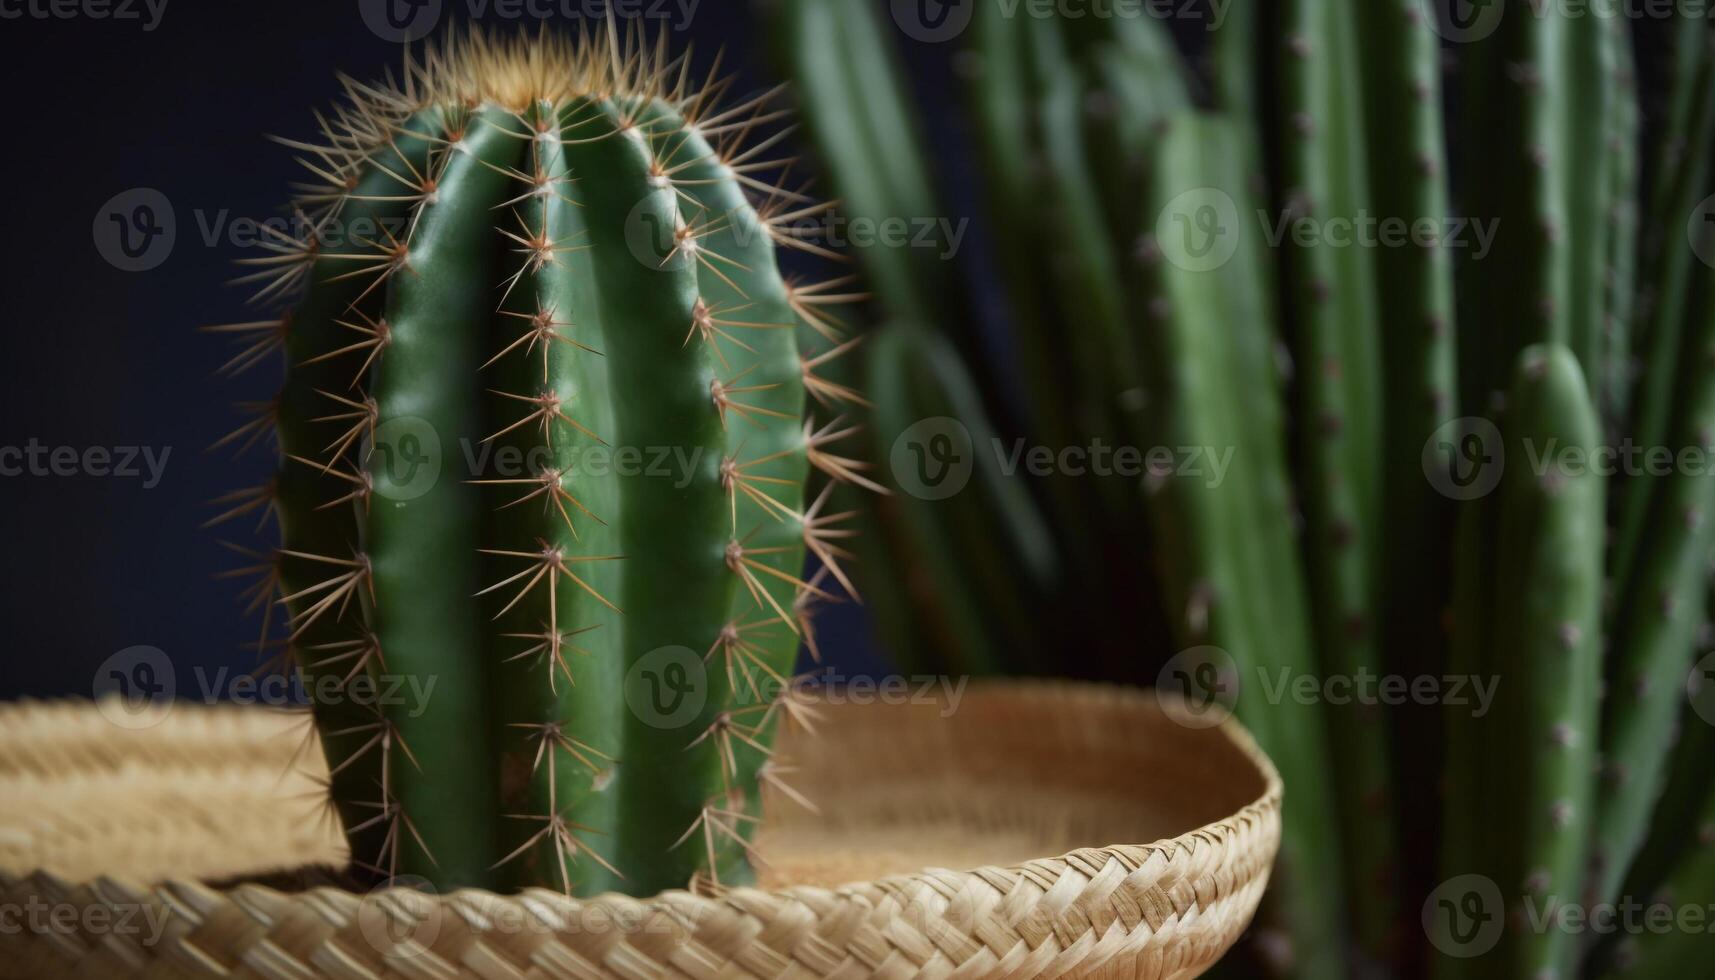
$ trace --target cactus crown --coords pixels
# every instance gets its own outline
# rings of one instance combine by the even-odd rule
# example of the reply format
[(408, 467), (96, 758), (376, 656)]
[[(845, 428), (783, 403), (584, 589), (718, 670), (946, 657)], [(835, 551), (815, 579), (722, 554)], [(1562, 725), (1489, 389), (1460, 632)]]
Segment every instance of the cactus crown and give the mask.
[[(409, 874), (438, 885), (635, 891), (743, 879), (762, 785), (780, 785), (771, 736), (792, 707), (789, 679), (813, 604), (845, 585), (842, 515), (803, 492), (810, 470), (868, 484), (831, 444), (854, 430), (836, 418), (819, 425), (808, 402), (835, 409), (857, 393), (816, 373), (851, 345), (822, 305), (850, 298), (823, 285), (789, 286), (776, 268), (775, 244), (802, 245), (783, 225), (805, 198), (777, 186), (755, 129), (774, 120), (764, 97), (721, 110), (722, 80), (694, 81), (688, 58), (614, 23), (574, 37), (453, 33), (408, 59), (401, 79), (374, 86), (345, 79), (348, 102), (321, 119), (322, 143), (291, 143), (316, 179), (296, 200), (308, 230), (252, 263), (259, 301), (291, 306), (278, 320), (218, 327), (245, 345), (230, 367), (241, 371), (283, 347), (288, 364), (283, 390), (233, 437), (248, 443), (276, 430), (282, 466), (266, 487), (233, 495), (219, 521), (259, 512), (279, 517), (282, 545), (258, 560), (257, 605), (281, 598), (290, 611), (286, 660), (313, 681), (314, 713), (355, 865), (386, 877)], [(802, 578), (806, 551), (823, 567)]]

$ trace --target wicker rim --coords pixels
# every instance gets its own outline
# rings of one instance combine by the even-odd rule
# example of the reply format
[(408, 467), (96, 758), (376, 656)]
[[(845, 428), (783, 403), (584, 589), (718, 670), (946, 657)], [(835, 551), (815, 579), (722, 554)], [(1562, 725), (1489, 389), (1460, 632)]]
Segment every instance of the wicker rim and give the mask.
[[(397, 886), (361, 895), (329, 886), (287, 891), (252, 882), (223, 887), (173, 878), (142, 885), (136, 877), (101, 874), (81, 883), (27, 863), (41, 842), (92, 815), (87, 790), (126, 771), (178, 789), (177, 804), (221, 810), (244, 822), (243, 798), (279, 809), (280, 797), (257, 785), (256, 744), (285, 748), (278, 734), (296, 722), (264, 709), (202, 708), (180, 713), (148, 737), (118, 737), (89, 703), (0, 706), (0, 800), (28, 801), (0, 809), (0, 909), (17, 918), (22, 908), (70, 909), (48, 928), (0, 929), (0, 958), (23, 970), (19, 976), (353, 978), (416, 977), (1044, 977), (1123, 976), (1149, 980), (1197, 976), (1229, 948), (1254, 915), (1279, 843), (1282, 785), (1273, 766), (1235, 721), (1203, 731), (1187, 708), (1164, 695), (1072, 684), (992, 683), (974, 687), (967, 697), (979, 724), (1075, 719), (1117, 743), (1130, 734), (1205, 753), (1209, 765), (1170, 771), (1200, 773), (1207, 786), (1261, 786), (1260, 795), (1228, 816), (1156, 843), (1082, 847), (1054, 857), (963, 871), (927, 870), (831, 888), (805, 885), (732, 889), (711, 897), (676, 890), (643, 900), (613, 894), (583, 901), (540, 890), (509, 897), (472, 890), (437, 897)], [(910, 714), (891, 706), (836, 711), (834, 730), (820, 733), (826, 751), (844, 752), (867, 730), (910, 728)], [(249, 777), (230, 802), (209, 796), (210, 759), (237, 760)], [(160, 824), (193, 844), (210, 829), (171, 813)], [(1111, 774), (1116, 786), (1148, 781), (1160, 771)], [(54, 812), (54, 793), (71, 785), (74, 811)], [(148, 829), (148, 817), (122, 813), (125, 826)]]

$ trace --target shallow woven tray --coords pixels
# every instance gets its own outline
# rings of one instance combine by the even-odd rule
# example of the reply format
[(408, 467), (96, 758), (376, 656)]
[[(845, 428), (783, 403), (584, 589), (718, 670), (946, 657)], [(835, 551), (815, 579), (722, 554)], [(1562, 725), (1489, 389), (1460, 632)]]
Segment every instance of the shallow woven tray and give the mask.
[(1222, 955), (1253, 917), (1278, 845), (1281, 786), (1273, 768), (1236, 724), (1202, 729), (1150, 693), (1067, 685), (973, 685), (949, 716), (940, 705), (820, 704), (816, 733), (785, 736), (797, 786), (820, 806), (819, 817), (777, 798), (767, 805), (759, 886), (708, 897), (673, 891), (644, 901), (616, 895), (581, 901), (538, 890), (512, 897), (470, 891), (437, 897), (398, 887), (359, 895), (337, 885), (345, 851), (335, 829), (316, 817), (319, 750), (292, 760), (305, 729), (302, 716), (258, 708), (177, 706), (154, 727), (126, 731), (88, 702), (0, 705), (0, 905), (23, 929), (0, 929), (0, 974), (7, 977), (436, 978), (1125, 977), (1140, 980), (1195, 977)]

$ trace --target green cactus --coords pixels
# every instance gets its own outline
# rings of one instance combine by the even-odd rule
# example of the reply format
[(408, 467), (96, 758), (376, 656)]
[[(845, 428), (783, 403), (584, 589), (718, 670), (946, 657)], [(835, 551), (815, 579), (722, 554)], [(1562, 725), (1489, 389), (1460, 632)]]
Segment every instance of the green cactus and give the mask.
[[(1445, 618), (1452, 565), (1450, 550), (1440, 546), (1454, 529), (1451, 504), (1424, 478), (1421, 448), (1457, 414), (1457, 346), (1452, 251), (1443, 247), (1379, 249), (1375, 257), (1379, 312), (1382, 324), (1382, 368), (1387, 397), (1383, 414), (1383, 518), (1388, 539), (1380, 563), (1378, 634), (1389, 668), (1407, 676), (1425, 676), (1440, 670), (1449, 638)], [(1375, 212), (1380, 218), (1406, 221), (1449, 212), (1448, 159), (1442, 127), (1441, 48), (1432, 29), (1414, 6), (1362, 2), (1360, 8), (1369, 168)], [(1395, 711), (1393, 764), (1402, 772), (1439, 770), (1442, 750), (1439, 714), (1430, 706), (1408, 706)], [(1436, 839), (1437, 789), (1429, 779), (1398, 779), (1395, 786), (1400, 827), (1396, 840), (1410, 853), (1431, 848)], [(1393, 877), (1379, 883), (1371, 878), (1364, 900), (1381, 890), (1434, 887), (1423, 878), (1424, 863), (1391, 862)], [(1451, 461), (1438, 448), (1434, 463), (1444, 471)]]
[[(1715, 548), (1715, 476), (1676, 464), (1675, 471), (1630, 489), (1635, 493), (1646, 489), (1651, 497), (1632, 579), (1619, 581), (1623, 590), (1615, 617), (1603, 740), (1605, 790), (1599, 812), (1595, 850), (1597, 897), (1615, 899), (1648, 832), (1650, 815), (1666, 781), (1667, 764), (1684, 695), (1684, 681), (1701, 623), (1701, 601), (1707, 581), (1709, 556)], [(1715, 450), (1715, 287), (1704, 277), (1693, 329), (1676, 359), (1676, 376), (1671, 382), (1678, 407), (1671, 439), (1662, 444), (1675, 449)]]
[[(313, 708), (333, 772), (329, 795), (348, 829), (354, 866), (385, 876), (416, 875), (441, 888), (541, 886), (582, 893), (742, 881), (761, 788), (781, 775), (770, 759), (772, 735), (791, 710), (789, 680), (811, 605), (844, 581), (844, 517), (802, 491), (812, 465), (846, 481), (862, 477), (830, 444), (842, 430), (810, 419), (805, 395), (834, 406), (857, 396), (816, 372), (849, 347), (816, 307), (833, 293), (788, 285), (775, 269), (776, 217), (793, 197), (776, 193), (742, 138), (766, 115), (759, 102), (721, 109), (682, 60), (609, 24), (606, 33), (502, 40), (471, 31), (425, 49), (398, 85), (347, 84), (351, 101), (324, 122), (325, 143), (297, 145), (320, 184), (303, 195), (315, 231), (267, 262), (264, 300), (302, 291), (282, 321), (289, 367), (275, 413), (283, 459), (273, 498), (283, 532), (277, 565), (298, 668), (335, 683)], [(360, 684), (410, 695), (357, 699)], [(824, 571), (800, 579), (807, 551)]]
[[(1531, 449), (1703, 445), (1711, 378), (1701, 311), (1708, 279), (1683, 246), (1685, 226), (1708, 187), (1715, 70), (1706, 20), (1687, 16), (1650, 24), (1517, 0), (1481, 5), (1477, 24), (1433, 22), (1441, 4), (1341, 1), (1230, 4), (1201, 63), (1149, 18), (1087, 17), (990, 1), (977, 3), (949, 65), (968, 84), (977, 148), (971, 168), (946, 167), (940, 177), (979, 175), (976, 248), (964, 278), (1003, 298), (998, 310), (955, 298), (928, 305), (886, 287), (898, 254), (861, 254), (888, 320), (914, 322), (913, 342), (956, 355), (982, 397), (959, 409), (908, 384), (880, 384), (879, 411), (896, 431), (935, 408), (1058, 446), (1098, 437), (1151, 446), (1214, 443), (1237, 451), (1225, 484), (1207, 489), (1158, 478), (1137, 489), (1068, 478), (1026, 485), (1033, 527), (1046, 525), (1066, 589), (1038, 589), (1024, 618), (1008, 608), (1006, 631), (1032, 638), (1078, 630), (1061, 648), (1097, 649), (1114, 633), (1138, 637), (1130, 659), (1027, 657), (998, 668), (1156, 681), (1168, 653), (1202, 643), (1226, 648), (1240, 667), (1317, 676), (1459, 677), (1501, 685), (1493, 720), (1444, 703), (1372, 709), (1241, 701), (1239, 709), (1285, 773), (1290, 798), (1282, 865), (1255, 950), (1282, 976), (1576, 977), (1586, 945), (1555, 928), (1509, 932), (1494, 952), (1467, 961), (1438, 955), (1415, 919), (1443, 878), (1475, 871), (1495, 878), (1514, 922), (1529, 902), (1613, 899), (1650, 827), (1658, 838), (1628, 884), (1668, 877), (1705, 783), (1681, 775), (1707, 762), (1694, 737), (1669, 756), (1710, 538), (1706, 478), (1533, 478)], [(789, 73), (799, 79), (845, 58), (887, 68), (886, 85), (816, 88), (806, 99), (836, 192), (865, 198), (866, 171), (902, 165), (926, 188), (940, 163), (918, 131), (897, 158), (845, 130), (864, 115), (912, 119), (903, 73), (874, 29), (850, 33), (863, 54), (797, 18)], [(1465, 240), (1350, 247), (1283, 239), (1271, 250), (1247, 230), (1262, 207), (1267, 218), (1461, 220)], [(960, 512), (882, 510), (880, 517), (948, 555), (911, 557), (923, 567), (958, 561), (962, 541), (1007, 542), (1020, 517), (985, 503)], [(1230, 199), (1240, 245), (1223, 264), (1193, 272), (1159, 229), (1197, 191)], [(1461, 485), (1476, 432), (1449, 427), (1474, 416), (1501, 424), (1506, 460), (1497, 489)], [(1670, 49), (1666, 113), (1655, 119), (1654, 74), (1634, 65), (1633, 26), (1649, 51), (1661, 31)], [(962, 616), (992, 627), (1000, 614), (967, 590)], [(1161, 619), (1125, 618), (1142, 594)], [(874, 167), (857, 164), (841, 147), (867, 145)], [(773, 0), (788, 9), (832, 6), (832, 0)], [(1452, 65), (1454, 98), (1443, 99), (1442, 67)], [(1590, 786), (1598, 757), (1612, 781)], [(960, 278), (941, 268), (936, 291)]]
[[(1715, 653), (1715, 638), (1708, 634), (1708, 618), (1700, 648), (1707, 656), (1694, 669), (1687, 686), (1691, 699), (1684, 712), (1679, 742), (1674, 753), (1673, 777), (1658, 807), (1648, 849), (1640, 855), (1625, 893), (1639, 901), (1667, 905), (1676, 917), (1684, 909), (1705, 910), (1715, 904), (1715, 776), (1708, 764), (1710, 750), (1715, 749), (1715, 680), (1707, 675), (1708, 654)], [(1604, 976), (1657, 980), (1696, 975), (1707, 957), (1706, 936), (1693, 929), (1624, 937), (1600, 960)]]
[[(1500, 678), (1491, 714), (1460, 723), (1483, 745), (1507, 744), (1510, 752), (1487, 752), (1474, 742), (1463, 742), (1449, 760), (1461, 773), (1449, 807), (1469, 812), (1473, 798), (1492, 801), (1486, 813), (1450, 812), (1448, 822), (1469, 828), (1450, 840), (1444, 858), (1448, 877), (1483, 873), (1496, 881), (1515, 921), (1557, 915), (1554, 905), (1581, 897), (1593, 800), (1598, 693), (1601, 676), (1600, 618), (1605, 518), (1605, 479), (1586, 465), (1587, 454), (1600, 445), (1601, 427), (1584, 375), (1569, 347), (1551, 344), (1526, 348), (1508, 395), (1504, 430), (1508, 458), (1520, 461), (1554, 446), (1543, 468), (1509, 465), (1492, 505), (1496, 521), (1485, 526), (1493, 559), (1484, 586), (1493, 596), (1474, 648), (1481, 662), (1459, 664), (1476, 675)], [(1579, 946), (1575, 935), (1551, 925), (1543, 930), (1517, 929), (1494, 954), (1453, 969), (1457, 975), (1509, 977), (1569, 975)], [(1474, 815), (1481, 828), (1469, 830)]]
[[(1600, 976), (1630, 980), (1677, 980), (1707, 971), (1709, 954), (1706, 910), (1715, 905), (1715, 792), (1709, 793), (1702, 802), (1675, 868), (1659, 891), (1673, 927), (1627, 937), (1620, 945), (1617, 963)], [(1686, 908), (1705, 913), (1696, 920), (1682, 918)]]
[[(958, 673), (982, 675), (1022, 671), (1029, 652), (1056, 642), (1030, 615), (1031, 597), (1051, 587), (1058, 574), (1050, 533), (1018, 479), (1006, 477), (976, 388), (946, 340), (903, 321), (878, 330), (869, 344), (867, 372), (875, 402), (873, 422), (878, 446), (887, 450), (902, 491), (876, 503), (890, 518), (876, 534), (885, 538), (906, 590), (938, 591), (943, 599), (935, 619), (919, 624), (943, 661)], [(912, 441), (899, 441), (914, 426), (918, 432)], [(990, 513), (1003, 515), (997, 522), (986, 519)]]
[[(1261, 407), (1277, 397), (1267, 333), (1270, 285), (1258, 238), (1234, 228), (1236, 250), (1223, 266), (1199, 269), (1179, 244), (1148, 237), (1139, 257), (1145, 293), (1139, 303), (1149, 311), (1149, 383), (1157, 444), (1232, 447), (1232, 472), (1216, 484), (1167, 476), (1147, 494), (1163, 546), (1160, 576), (1181, 646), (1215, 645), (1230, 654), (1239, 670), (1238, 710), (1295, 788), (1282, 847), (1279, 909), (1290, 930), (1293, 958), (1302, 977), (1341, 976), (1344, 941), (1338, 913), (1344, 901), (1324, 723), (1318, 706), (1270, 702), (1259, 679), (1311, 670), (1312, 654), (1304, 584), (1297, 573), (1282, 419)], [(1218, 192), (1234, 202), (1235, 213), (1246, 214), (1243, 128), (1227, 120), (1184, 113), (1164, 121), (1151, 171), (1150, 214), (1189, 201), (1189, 218)], [(1228, 336), (1209, 329), (1210, 323), (1228, 325)], [(1244, 393), (1247, 399), (1227, 399), (1228, 392)]]
[[(1662, 885), (1697, 834), (1703, 801), (1715, 787), (1715, 773), (1707, 763), (1715, 748), (1715, 682), (1702, 672), (1706, 667), (1701, 657), (1687, 681), (1688, 702), (1681, 712), (1675, 745), (1669, 762), (1667, 782), (1654, 813), (1647, 842), (1632, 866), (1623, 894), (1636, 898), (1653, 896)], [(1715, 590), (1708, 593), (1697, 651), (1705, 656), (1715, 652), (1715, 628), (1710, 617), (1715, 613)], [(1707, 572), (1715, 585), (1715, 555)]]
[[(1648, 231), (1641, 241), (1638, 274), (1643, 285), (1632, 331), (1632, 357), (1627, 359), (1628, 370), (1639, 374), (1627, 434), (1640, 446), (1663, 446), (1670, 432), (1674, 374), (1678, 369), (1683, 326), (1687, 316), (1693, 266), (1681, 247), (1684, 223), (1707, 190), (1710, 172), (1709, 155), (1696, 149), (1709, 146), (1715, 130), (1715, 36), (1707, 24), (1678, 19), (1672, 63), (1674, 90), (1665, 140), (1654, 162)], [(1623, 489), (1613, 557), (1614, 581), (1630, 582), (1651, 503), (1649, 480), (1634, 480)]]
[[(1381, 334), (1373, 252), (1324, 243), (1284, 249), (1285, 318), (1292, 326), (1303, 401), (1297, 420), (1309, 491), (1304, 500), (1316, 642), (1324, 672), (1345, 676), (1382, 672), (1375, 611), (1381, 481)], [(1277, 60), (1282, 97), (1276, 142), (1281, 156), (1280, 212), (1298, 220), (1355, 219), (1369, 201), (1355, 17), (1358, 3), (1292, 0), (1281, 5)], [(1349, 707), (1329, 711), (1337, 781), (1351, 854), (1348, 882), (1359, 943), (1373, 956), (1383, 956), (1387, 933), (1397, 924), (1391, 868), (1399, 854), (1387, 815), (1393, 808), (1388, 735), (1380, 712)]]

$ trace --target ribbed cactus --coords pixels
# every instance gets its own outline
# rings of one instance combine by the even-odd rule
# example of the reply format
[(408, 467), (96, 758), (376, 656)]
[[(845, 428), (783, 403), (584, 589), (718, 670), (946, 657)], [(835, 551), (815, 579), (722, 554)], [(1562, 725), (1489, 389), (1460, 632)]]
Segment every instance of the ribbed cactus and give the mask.
[[(414, 874), (435, 884), (648, 893), (694, 881), (743, 881), (761, 787), (781, 778), (769, 746), (790, 705), (789, 682), (810, 606), (839, 587), (844, 518), (802, 491), (812, 465), (844, 479), (856, 474), (807, 411), (807, 394), (830, 405), (854, 396), (816, 373), (842, 347), (815, 290), (790, 287), (776, 268), (774, 216), (792, 199), (766, 182), (767, 163), (743, 143), (765, 112), (756, 102), (722, 110), (681, 59), (612, 25), (574, 38), (499, 39), (456, 33), (409, 62), (401, 84), (346, 84), (351, 100), (324, 121), (322, 144), (295, 144), (319, 183), (299, 198), (314, 230), (267, 261), (264, 301), (296, 295), (279, 325), (290, 368), (271, 415), (284, 461), (270, 491), (283, 533), (276, 570), (290, 617), (289, 657), (312, 678), (334, 678), (314, 707), (355, 866), (386, 876)], [(807, 550), (828, 570), (807, 583), (801, 576)], [(378, 687), (379, 700), (355, 697), (360, 684)]]
[[(950, 218), (979, 205), (961, 275), (906, 248), (859, 250), (883, 317), (940, 333), (942, 357), (960, 356), (982, 403), (961, 409), (913, 384), (871, 384), (893, 432), (928, 414), (971, 412), (987, 428), (1055, 449), (1104, 441), (1152, 449), (1206, 444), (1235, 451), (1229, 474), (1216, 486), (1157, 472), (1134, 484), (1063, 474), (1022, 482), (1030, 508), (998, 508), (993, 487), (948, 506), (882, 509), (880, 522), (914, 543), (1011, 541), (1022, 527), (1050, 526), (1064, 589), (1028, 587), (1029, 616), (958, 580), (919, 582), (909, 602), (939, 615), (891, 615), (886, 639), (917, 660), (942, 648), (908, 634), (954, 610), (977, 628), (1059, 642), (994, 661), (1001, 669), (1157, 681), (1174, 651), (1215, 644), (1239, 670), (1238, 710), (1278, 762), (1288, 785), (1286, 841), (1255, 957), (1286, 977), (1576, 977), (1609, 961), (1593, 937), (1529, 920), (1571, 905), (1612, 902), (1673, 879), (1682, 903), (1715, 902), (1686, 839), (1704, 800), (1710, 734), (1682, 698), (1715, 545), (1715, 483), (1690, 455), (1715, 437), (1706, 311), (1715, 284), (1686, 234), (1710, 186), (1715, 66), (1707, 20), (1686, 14), (1646, 21), (1524, 0), (1456, 5), (1370, 0), (1240, 0), (1215, 11), (1213, 38), (1180, 45), (1151, 17), (1093, 16), (980, 0), (946, 67), (965, 84), (977, 147), (970, 162), (937, 167), (956, 139), (918, 127), (896, 59), (858, 3), (769, 0), (789, 27), (784, 53), (835, 191), (867, 215)], [(1505, 924), (1493, 949), (1451, 949), (1424, 923), (1445, 880), (1486, 876), (1505, 906), (1480, 910)], [(1336, 682), (1368, 677), (1436, 687), (1379, 704), (1334, 704)], [(1674, 474), (1605, 472), (1637, 463), (1627, 444), (1675, 457)], [(1639, 945), (1638, 975), (1655, 980), (1675, 957)], [(1669, 70), (1635, 67), (1634, 30)], [(905, 568), (943, 567), (962, 558), (956, 543)], [(1134, 640), (1129, 657), (1090, 657), (1117, 634)], [(1316, 680), (1304, 696), (1258, 682), (1280, 677)], [(1206, 238), (1178, 248), (1172, 230)]]

